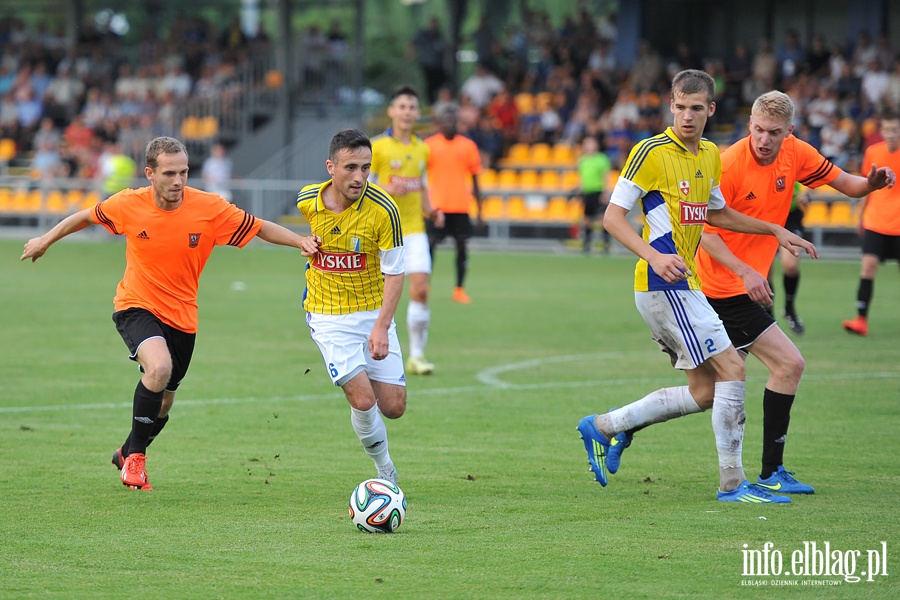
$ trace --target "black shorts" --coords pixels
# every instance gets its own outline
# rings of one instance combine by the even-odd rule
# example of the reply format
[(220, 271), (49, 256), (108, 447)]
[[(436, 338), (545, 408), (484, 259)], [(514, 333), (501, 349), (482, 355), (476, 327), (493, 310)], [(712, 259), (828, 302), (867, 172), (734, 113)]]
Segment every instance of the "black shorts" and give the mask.
[(175, 391), (186, 374), (191, 361), (196, 335), (176, 329), (164, 323), (146, 309), (138, 308), (130, 308), (122, 311), (115, 312), (112, 317), (118, 331), (130, 352), (130, 359), (135, 360), (139, 346), (146, 340), (156, 337), (162, 337), (166, 341), (172, 360), (172, 373), (165, 391)]
[(445, 220), (443, 228), (435, 228), (430, 220), (426, 221), (429, 237), (433, 243), (438, 243), (448, 236), (459, 238), (466, 239), (472, 235), (473, 228), (471, 220), (467, 213), (445, 213)]
[(863, 235), (862, 250), (863, 254), (869, 254), (877, 256), (880, 263), (892, 259), (900, 260), (900, 236), (882, 234), (871, 230), (865, 229)]
[(805, 234), (806, 232), (802, 222), (804, 214), (802, 210), (798, 209), (794, 209), (789, 212), (784, 228), (801, 237), (805, 238)]
[(584, 216), (587, 217), (592, 218), (597, 216), (605, 211), (605, 205), (601, 205), (601, 197), (604, 192), (592, 192), (582, 194)]
[(728, 336), (735, 348), (745, 351), (776, 322), (763, 306), (750, 299), (749, 295), (743, 295), (721, 299), (707, 298), (713, 309), (717, 312), (725, 327)]

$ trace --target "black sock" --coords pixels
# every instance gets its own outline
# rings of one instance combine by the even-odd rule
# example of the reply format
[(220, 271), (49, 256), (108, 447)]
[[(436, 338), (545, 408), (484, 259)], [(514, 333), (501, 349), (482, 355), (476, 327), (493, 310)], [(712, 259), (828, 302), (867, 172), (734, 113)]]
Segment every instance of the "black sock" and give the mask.
[(589, 250), (591, 246), (592, 230), (591, 225), (584, 225), (584, 235), (583, 246), (584, 250)]
[(860, 281), (857, 298), (857, 307), (858, 315), (862, 317), (867, 317), (868, 310), (870, 305), (873, 294), (874, 280), (862, 278)]
[(785, 311), (789, 314), (794, 314), (794, 301), (799, 284), (800, 273), (795, 274), (797, 275), (783, 275), (783, 285), (785, 292)]
[[(169, 419), (168, 414), (164, 417), (158, 417), (154, 422), (152, 431), (147, 443), (147, 446), (149, 446), (166, 425)], [(128, 455), (131, 442), (131, 432), (122, 445), (123, 458)]]
[(163, 390), (154, 392), (146, 388), (140, 380), (136, 387), (134, 395), (132, 429), (129, 438), (129, 446), (126, 453), (124, 449), (123, 454), (145, 453), (162, 405)]
[(785, 441), (790, 421), (790, 412), (795, 396), (775, 392), (767, 388), (764, 392), (763, 405), (764, 410), (763, 425), (763, 438), (762, 469), (760, 475), (763, 479), (769, 478), (776, 469), (783, 464), (783, 458)]
[(457, 280), (457, 287), (463, 287), (467, 268), (467, 247), (466, 240), (462, 238), (456, 238), (456, 258)]

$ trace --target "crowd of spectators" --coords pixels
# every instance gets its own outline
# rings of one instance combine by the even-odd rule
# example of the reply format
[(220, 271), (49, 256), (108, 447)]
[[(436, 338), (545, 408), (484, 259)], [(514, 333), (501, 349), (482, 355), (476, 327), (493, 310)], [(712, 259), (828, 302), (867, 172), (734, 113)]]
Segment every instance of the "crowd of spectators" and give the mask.
[[(474, 139), (491, 167), (517, 142), (578, 143), (587, 135), (599, 137), (614, 165), (621, 164), (636, 141), (662, 131), (670, 121), (667, 90), (673, 73), (686, 68), (702, 68), (714, 76), (718, 85), (717, 111), (707, 126), (706, 135), (726, 144), (743, 135), (749, 106), (761, 92), (781, 88), (796, 103), (795, 134), (811, 143), (839, 166), (853, 165), (867, 145), (878, 140), (878, 113), (886, 107), (900, 109), (900, 59), (889, 38), (863, 33), (853, 40), (828, 40), (817, 34), (806, 47), (793, 30), (777, 43), (760, 39), (755, 47), (739, 41), (727, 57), (702, 57), (688, 42), (679, 42), (671, 56), (663, 56), (650, 41), (640, 40), (633, 65), (619, 65), (616, 54), (617, 30), (614, 16), (597, 18), (583, 10), (554, 27), (546, 12), (526, 10), (520, 23), (496, 32), (485, 18), (468, 37), (478, 56), (474, 73), (462, 81), (457, 93), (449, 77), (449, 46), (444, 41), (439, 19), (431, 19), (425, 29), (409, 38), (426, 83), (425, 98), (433, 108), (444, 102), (458, 102), (460, 131)], [(236, 73), (255, 51), (271, 51), (265, 33), (248, 40), (236, 18), (222, 31), (200, 17), (177, 20), (162, 40), (151, 27), (136, 46), (124, 48), (120, 37), (93, 24), (80, 28), (81, 38), (71, 45), (62, 33), (39, 26), (31, 31), (13, 16), (0, 19), (0, 137), (14, 140), (19, 150), (33, 156), (33, 168), (43, 175), (94, 178), (113, 146), (140, 163), (144, 142), (158, 135), (179, 135), (178, 106), (188, 98), (215, 98), (238, 85)], [(328, 87), (324, 73), (341, 71), (335, 66), (347, 55), (347, 36), (335, 21), (326, 32), (312, 26), (302, 37), (303, 81), (307, 87)], [(523, 93), (534, 100), (530, 104), (519, 101)]]
[[(867, 145), (879, 140), (878, 115), (884, 109), (900, 110), (900, 57), (885, 34), (874, 39), (865, 31), (854, 40), (827, 40), (819, 33), (805, 47), (794, 30), (788, 31), (781, 43), (762, 38), (754, 48), (740, 41), (728, 57), (702, 57), (686, 41), (679, 42), (671, 56), (663, 56), (648, 40), (640, 40), (634, 63), (627, 68), (618, 64), (614, 50), (617, 34), (614, 17), (597, 19), (585, 12), (566, 18), (559, 28), (552, 26), (547, 13), (526, 10), (522, 23), (496, 37), (485, 20), (470, 37), (479, 55), (475, 72), (463, 82), (455, 99), (445, 92), (442, 101), (455, 100), (460, 104), (460, 128), (479, 145), (492, 164), (515, 142), (579, 143), (587, 134), (601, 138), (612, 161), (621, 164), (636, 141), (660, 132), (670, 123), (668, 92), (672, 75), (685, 68), (707, 70), (717, 81), (717, 112), (707, 126), (706, 135), (726, 145), (746, 134), (746, 120), (752, 100), (765, 91), (778, 88), (789, 94), (796, 104), (795, 134), (813, 144), (840, 167), (853, 167)], [(538, 100), (531, 107), (514, 101), (523, 92)]]
[(120, 36), (91, 22), (80, 28), (80, 37), (73, 45), (61, 31), (51, 31), (42, 26), (30, 29), (13, 16), (0, 19), (0, 138), (13, 139), (19, 153), (33, 156), (32, 167), (39, 176), (94, 178), (101, 175), (105, 160), (122, 153), (142, 165), (145, 142), (159, 135), (179, 136), (178, 106), (190, 98), (216, 98), (229, 93), (238, 83), (237, 72), (253, 53), (267, 50), (268, 41), (263, 34), (251, 40), (242, 31), (237, 17), (221, 31), (200, 17), (178, 20), (161, 40), (156, 29), (148, 28), (137, 45), (125, 48)]

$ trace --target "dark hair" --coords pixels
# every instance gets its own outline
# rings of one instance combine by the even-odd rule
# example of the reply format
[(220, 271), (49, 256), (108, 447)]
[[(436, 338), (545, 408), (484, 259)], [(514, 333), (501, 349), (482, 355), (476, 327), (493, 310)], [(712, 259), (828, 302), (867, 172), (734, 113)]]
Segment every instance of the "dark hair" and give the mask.
[(170, 137), (157, 137), (149, 142), (145, 149), (145, 158), (146, 166), (155, 170), (158, 165), (158, 158), (160, 154), (175, 154), (184, 153), (187, 158), (188, 154), (185, 144), (174, 138)]
[(890, 107), (885, 107), (881, 112), (880, 117), (882, 121), (889, 120), (900, 120), (900, 115), (897, 111)]
[(360, 148), (367, 148), (371, 151), (372, 147), (369, 138), (357, 129), (344, 129), (335, 134), (330, 143), (328, 158), (333, 162), (341, 150), (354, 150)]
[(389, 99), (389, 104), (393, 102), (397, 97), (405, 95), (412, 96), (418, 100), (419, 96), (416, 90), (412, 85), (405, 84), (396, 88), (391, 95)]
[(693, 69), (689, 69), (680, 72), (675, 75), (672, 81), (672, 90), (673, 96), (677, 93), (688, 95), (686, 94), (705, 93), (707, 96), (707, 101), (712, 102), (715, 97), (716, 85), (714, 80), (710, 75), (703, 71)]

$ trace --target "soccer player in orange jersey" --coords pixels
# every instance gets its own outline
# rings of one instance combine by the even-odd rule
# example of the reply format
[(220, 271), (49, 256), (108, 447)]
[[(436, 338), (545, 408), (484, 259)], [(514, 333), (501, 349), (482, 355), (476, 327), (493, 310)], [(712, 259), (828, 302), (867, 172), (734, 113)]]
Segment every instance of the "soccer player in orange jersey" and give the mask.
[[(862, 336), (868, 335), (868, 311), (872, 300), (874, 279), (880, 263), (890, 259), (900, 260), (900, 189), (890, 188), (883, 188), (874, 191), (864, 198), (861, 206), (859, 231), (863, 241), (860, 279), (857, 295), (857, 317), (843, 322), (844, 330)], [(885, 164), (896, 171), (900, 169), (900, 115), (892, 112), (882, 115), (880, 131), (885, 140), (867, 147), (862, 164), (864, 169), (871, 164)]]
[(216, 195), (187, 186), (188, 156), (185, 146), (173, 137), (158, 137), (147, 144), (145, 173), (150, 185), (139, 189), (127, 189), (113, 195), (103, 202), (67, 217), (45, 234), (26, 242), (21, 259), (38, 260), (57, 240), (95, 224), (101, 225), (114, 235), (126, 237), (126, 265), (123, 279), (119, 282), (114, 300), (113, 320), (130, 352), (130, 358), (138, 363), (143, 374), (134, 392), (131, 430), (124, 444), (114, 453), (112, 462), (120, 470), (122, 483), (131, 489), (152, 490), (145, 468), (147, 447), (166, 425), (176, 392), (190, 365), (197, 329), (197, 296), (200, 275), (214, 247), (218, 245), (245, 246), (255, 235), (270, 243), (298, 248), (304, 256), (312, 256), (319, 246), (315, 236), (302, 237), (276, 224), (256, 218)]
[(444, 213), (444, 226), (439, 228), (436, 222), (429, 232), (429, 242), (433, 258), (435, 247), (449, 234), (456, 240), (456, 284), (452, 297), (455, 302), (468, 305), (471, 301), (463, 286), (467, 269), (467, 241), (473, 231), (469, 213), (473, 197), (476, 204), (478, 227), (482, 224), (482, 202), (477, 176), (481, 169), (480, 152), (473, 141), (457, 133), (458, 109), (454, 104), (441, 109), (435, 117), (439, 132), (424, 140), (430, 149), (428, 165), (428, 185), (433, 205)]
[[(773, 292), (766, 277), (779, 245), (773, 238), (732, 232), (707, 224), (697, 256), (697, 265), (704, 293), (720, 316), (733, 344), (745, 360), (748, 352), (754, 354), (770, 372), (763, 398), (764, 412), (762, 466), (757, 485), (781, 493), (814, 493), (814, 488), (795, 480), (782, 464), (791, 410), (805, 364), (800, 352), (765, 308), (772, 306)], [(749, 122), (749, 136), (740, 140), (722, 153), (722, 191), (728, 206), (746, 215), (777, 224), (785, 224), (791, 205), (795, 180), (812, 189), (827, 184), (847, 196), (859, 197), (894, 184), (896, 174), (889, 168), (872, 165), (865, 178), (844, 172), (807, 143), (793, 136), (794, 104), (787, 95), (777, 90), (762, 95), (754, 101)]]

